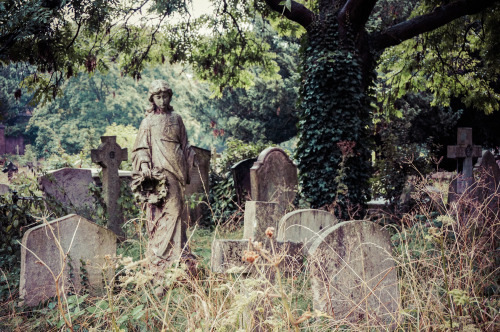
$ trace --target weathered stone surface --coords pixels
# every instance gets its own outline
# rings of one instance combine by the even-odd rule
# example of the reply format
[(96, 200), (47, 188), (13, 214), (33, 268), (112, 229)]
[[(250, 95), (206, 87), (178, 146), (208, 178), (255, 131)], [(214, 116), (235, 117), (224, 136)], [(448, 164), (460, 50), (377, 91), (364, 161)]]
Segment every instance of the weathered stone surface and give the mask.
[(480, 178), (478, 183), (477, 198), (479, 202), (483, 202), (488, 205), (489, 212), (496, 214), (500, 211), (500, 169), (497, 164), (493, 155), (490, 151), (485, 151), (482, 156), (480, 164), (478, 168)]
[(474, 181), (473, 174), (473, 158), (481, 157), (481, 147), (479, 146), (473, 145), (472, 136), (472, 128), (458, 128), (457, 133), (457, 145), (447, 147), (447, 157), (453, 159), (457, 159), (457, 169), (458, 177), (452, 181), (448, 198), (449, 202), (456, 200), (458, 196), (470, 189)]
[(248, 201), (245, 203), (244, 224), (244, 230), (243, 239), (250, 239), (253, 241), (262, 241), (266, 240), (265, 230), (269, 227), (273, 227), (277, 230), (279, 221), (282, 216), (283, 212), (278, 203), (273, 203), (253, 201)]
[(298, 184), (297, 167), (282, 149), (275, 147), (270, 147), (260, 153), (257, 160), (254, 165), (250, 170), (251, 184), (251, 196), (253, 201), (277, 202), (283, 211), (291, 206), (295, 198)]
[(308, 253), (308, 261), (310, 265), (311, 281), (314, 308), (332, 315), (337, 319), (346, 319), (352, 322), (374, 318), (381, 319), (386, 322), (395, 321), (398, 315), (400, 297), (396, 270), (391, 254), (389, 233), (378, 225), (367, 221), (346, 221), (331, 227), (323, 232), (310, 247)]
[[(91, 294), (96, 294), (101, 291), (103, 283), (103, 272), (102, 268), (106, 263), (105, 255), (116, 255), (116, 237), (113, 232), (77, 215), (72, 214), (50, 222), (46, 225), (42, 225), (29, 229), (24, 235), (22, 241), (21, 260), (20, 295), (25, 305), (32, 306), (37, 305), (38, 303), (56, 295), (55, 281), (50, 271), (39, 262), (45, 263), (56, 276), (64, 269), (63, 275), (59, 282), (60, 287), (64, 287), (64, 292), (71, 290), (78, 292), (82, 289), (81, 269), (82, 261), (86, 263), (84, 267), (86, 271)], [(107, 270), (106, 278), (111, 279), (114, 273), (112, 270)], [(62, 247), (62, 253), (59, 249), (57, 242)]]
[[(256, 273), (254, 265), (242, 260), (243, 254), (245, 250), (253, 250), (248, 240), (237, 240), (215, 239), (212, 244), (211, 265), (212, 271), (216, 273), (227, 273), (230, 269), (241, 268), (238, 272), (247, 274)], [(277, 257), (285, 256), (279, 266), (282, 273), (291, 274), (301, 271), (303, 258), (302, 244), (289, 242), (274, 242), (275, 255)], [(261, 256), (256, 263), (266, 263)], [(266, 248), (271, 251), (270, 243), (267, 243)]]
[(127, 161), (127, 148), (122, 149), (116, 142), (116, 136), (101, 136), (101, 143), (97, 149), (91, 149), (91, 156), (92, 162), (99, 164), (102, 168), (103, 191), (108, 217), (108, 227), (120, 237), (124, 237), (124, 233), (121, 227), (124, 221), (120, 205), (117, 203), (120, 195), (120, 188), (119, 167), (122, 161)]
[(60, 203), (71, 212), (77, 213), (86, 217), (90, 217), (90, 212), (93, 208), (95, 201), (89, 190), (90, 183), (93, 183), (90, 170), (83, 169), (64, 168), (56, 170), (40, 177), (39, 182), (42, 190), (45, 196), (54, 200)]
[(306, 246), (311, 245), (316, 237), (317, 237), (326, 229), (338, 223), (337, 218), (332, 214), (326, 211), (313, 209), (304, 209), (291, 212), (285, 215), (279, 222), (277, 238), (278, 241), (289, 241), (298, 243), (302, 243)]
[(0, 184), (0, 195), (3, 195), (9, 193), (10, 187), (8, 185), (4, 184)]
[(249, 158), (251, 159), (246, 159), (234, 164), (231, 168), (233, 176), (235, 189), (236, 189), (237, 199), (238, 204), (241, 204), (245, 199), (247, 195), (251, 197), (251, 191), (250, 170), (251, 168), (257, 160), (257, 158)]
[[(188, 198), (194, 194), (199, 194), (205, 197), (204, 202), (206, 202), (206, 193), (208, 193), (210, 189), (209, 183), (209, 179), (211, 152), (208, 150), (192, 146), (192, 148), (196, 154), (197, 166), (192, 168), (190, 174), (190, 183), (186, 185), (185, 194)], [(193, 208), (189, 207), (191, 225), (195, 223), (203, 216), (203, 207), (207, 206), (203, 203), (199, 203)]]

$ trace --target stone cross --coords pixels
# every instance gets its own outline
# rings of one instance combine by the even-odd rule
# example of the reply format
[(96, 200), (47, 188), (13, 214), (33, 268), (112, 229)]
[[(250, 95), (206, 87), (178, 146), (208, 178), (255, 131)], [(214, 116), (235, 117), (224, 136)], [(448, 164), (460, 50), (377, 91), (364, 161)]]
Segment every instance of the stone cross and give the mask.
[(453, 189), (456, 194), (461, 194), (465, 193), (466, 189), (472, 185), (474, 181), (473, 176), (473, 163), (472, 158), (476, 158), (481, 157), (481, 146), (473, 145), (472, 138), (472, 128), (458, 128), (457, 137), (457, 145), (447, 147), (447, 157), (453, 159), (457, 159), (457, 169), (458, 177)]
[(121, 237), (125, 237), (120, 225), (123, 223), (123, 214), (118, 203), (120, 192), (119, 166), (122, 161), (126, 161), (128, 157), (126, 148), (122, 149), (116, 142), (116, 136), (102, 136), (100, 146), (96, 149), (91, 149), (91, 156), (92, 162), (99, 164), (102, 167), (103, 179), (102, 178), (104, 197), (107, 208), (108, 218), (108, 228)]

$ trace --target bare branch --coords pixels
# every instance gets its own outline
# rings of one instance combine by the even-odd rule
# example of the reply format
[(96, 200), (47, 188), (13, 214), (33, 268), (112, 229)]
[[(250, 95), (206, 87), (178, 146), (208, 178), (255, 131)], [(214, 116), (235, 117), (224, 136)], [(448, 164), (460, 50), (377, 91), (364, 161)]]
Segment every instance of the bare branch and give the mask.
[(372, 34), (373, 45), (376, 50), (382, 50), (388, 47), (397, 45), (404, 41), (423, 33), (434, 30), (462, 16), (476, 14), (486, 9), (496, 3), (500, 3), (500, 0), (458, 0), (449, 4), (438, 7), (432, 12), (395, 25), (382, 32)]
[(279, 13), (283, 13), (284, 16), (289, 19), (300, 24), (306, 29), (313, 21), (315, 16), (314, 13), (303, 5), (294, 1), (291, 1), (291, 11), (284, 7), (286, 6), (279, 4), (285, 2), (282, 0), (265, 0), (265, 1), (271, 9)]
[(355, 32), (360, 31), (365, 25), (374, 7), (378, 0), (348, 0), (343, 7), (339, 12), (338, 17), (340, 34), (345, 35), (347, 28), (351, 28)]

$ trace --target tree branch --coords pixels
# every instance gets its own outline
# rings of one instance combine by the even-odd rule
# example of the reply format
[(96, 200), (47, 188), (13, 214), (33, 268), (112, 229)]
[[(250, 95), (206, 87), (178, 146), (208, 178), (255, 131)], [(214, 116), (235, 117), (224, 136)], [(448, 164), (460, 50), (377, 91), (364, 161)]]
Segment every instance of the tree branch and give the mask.
[(307, 29), (307, 28), (313, 21), (315, 16), (314, 13), (303, 5), (294, 1), (291, 1), (291, 11), (287, 9), (284, 5), (279, 4), (285, 1), (281, 0), (265, 0), (265, 1), (271, 9), (281, 14), (281, 13), (287, 18), (293, 21), (298, 23)]
[(388, 47), (397, 45), (404, 41), (426, 32), (434, 30), (462, 16), (476, 14), (495, 4), (500, 2), (500, 0), (457, 0), (449, 4), (438, 7), (432, 12), (395, 25), (382, 32), (372, 34), (371, 38), (375, 49), (380, 51)]
[(356, 33), (360, 31), (365, 25), (368, 20), (371, 13), (374, 7), (378, 0), (348, 0), (343, 7), (339, 12), (338, 16), (339, 26), (339, 31), (341, 35), (345, 35), (349, 27)]

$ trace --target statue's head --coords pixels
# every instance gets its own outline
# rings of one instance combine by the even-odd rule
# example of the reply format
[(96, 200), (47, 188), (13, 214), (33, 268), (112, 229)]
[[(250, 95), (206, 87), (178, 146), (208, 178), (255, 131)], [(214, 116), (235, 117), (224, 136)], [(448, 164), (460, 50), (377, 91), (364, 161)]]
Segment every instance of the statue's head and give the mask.
[(151, 103), (153, 103), (153, 96), (158, 94), (161, 92), (167, 92), (172, 98), (172, 90), (166, 81), (162, 80), (154, 80), (151, 84), (148, 93), (149, 98), (148, 98)]

